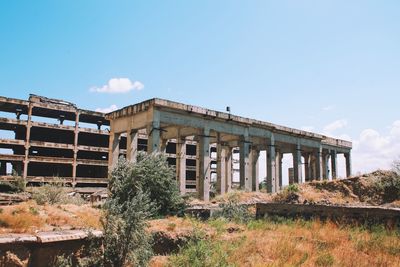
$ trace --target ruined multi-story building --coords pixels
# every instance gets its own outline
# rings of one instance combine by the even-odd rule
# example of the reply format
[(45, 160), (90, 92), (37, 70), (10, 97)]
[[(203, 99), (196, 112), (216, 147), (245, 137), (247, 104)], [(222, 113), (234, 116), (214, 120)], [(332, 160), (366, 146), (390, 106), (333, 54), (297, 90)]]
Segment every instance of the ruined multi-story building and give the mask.
[(73, 104), (65, 101), (31, 95), (28, 100), (23, 100), (0, 97), (0, 180), (11, 180), (16, 175), (22, 176), (29, 183), (40, 183), (49, 181), (56, 177), (60, 177), (73, 187), (93, 187), (106, 186), (109, 167), (113, 167), (120, 156), (125, 156), (130, 162), (135, 160), (137, 151), (158, 151), (167, 153), (169, 165), (176, 167), (176, 175), (182, 193), (197, 192), (200, 198), (207, 200), (210, 194), (210, 186), (215, 182), (217, 192), (222, 194), (230, 190), (236, 181), (241, 188), (251, 191), (258, 190), (259, 178), (260, 151), (266, 151), (267, 187), (270, 192), (274, 192), (282, 188), (282, 155), (289, 153), (293, 155), (293, 177), (290, 182), (298, 183), (314, 179), (337, 178), (337, 154), (344, 154), (347, 177), (351, 174), (351, 143), (317, 134), (215, 111), (165, 100), (153, 99), (121, 109), (106, 115), (97, 112), (80, 109)]

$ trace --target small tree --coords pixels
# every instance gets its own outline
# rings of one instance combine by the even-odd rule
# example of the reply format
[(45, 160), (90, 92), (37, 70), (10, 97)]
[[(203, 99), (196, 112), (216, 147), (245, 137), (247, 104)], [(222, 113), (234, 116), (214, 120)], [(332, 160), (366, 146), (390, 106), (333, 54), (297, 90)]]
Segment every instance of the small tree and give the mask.
[(126, 162), (124, 159), (120, 159), (116, 167), (112, 170), (109, 186), (110, 192), (110, 196), (105, 204), (104, 209), (105, 213), (102, 222), (104, 230), (104, 238), (103, 242), (104, 246), (103, 266), (124, 266), (129, 263), (135, 266), (145, 266), (149, 260), (152, 254), (151, 247), (151, 239), (149, 235), (146, 231), (146, 222), (152, 215), (154, 211), (154, 205), (150, 200), (148, 194), (143, 191), (135, 176), (133, 171), (134, 167)]
[(148, 193), (149, 197), (153, 201), (157, 208), (157, 213), (160, 215), (168, 215), (177, 214), (183, 212), (185, 205), (183, 198), (181, 197), (175, 177), (175, 170), (168, 165), (167, 158), (164, 154), (158, 153), (147, 154), (142, 152), (138, 154), (137, 163), (132, 166), (132, 176), (136, 178), (143, 191)]

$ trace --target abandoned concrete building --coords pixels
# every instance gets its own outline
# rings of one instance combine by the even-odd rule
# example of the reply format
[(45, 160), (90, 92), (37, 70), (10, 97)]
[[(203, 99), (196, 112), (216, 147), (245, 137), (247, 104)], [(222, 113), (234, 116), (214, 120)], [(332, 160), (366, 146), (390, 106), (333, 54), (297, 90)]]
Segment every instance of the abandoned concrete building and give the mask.
[(338, 175), (338, 154), (344, 154), (346, 175), (351, 176), (351, 142), (332, 138), (317, 134), (198, 107), (160, 99), (148, 100), (107, 114), (81, 109), (66, 101), (31, 95), (28, 100), (0, 97), (0, 180), (13, 180), (15, 175), (21, 176), (30, 184), (47, 182), (59, 176), (72, 186), (78, 188), (105, 187), (107, 183), (108, 172), (116, 163), (120, 155), (133, 162), (138, 151), (165, 152), (168, 158), (168, 163), (176, 168), (176, 177), (182, 193), (197, 193), (200, 199), (208, 200), (210, 196), (210, 189), (213, 184), (219, 194), (223, 194), (231, 189), (236, 181), (242, 189), (249, 191), (257, 191), (260, 180), (259, 174), (260, 152), (266, 153), (266, 183), (268, 192), (275, 192), (282, 188), (282, 159), (284, 154), (292, 154), (293, 164), (289, 177), (289, 183), (299, 183), (312, 180), (335, 179)]

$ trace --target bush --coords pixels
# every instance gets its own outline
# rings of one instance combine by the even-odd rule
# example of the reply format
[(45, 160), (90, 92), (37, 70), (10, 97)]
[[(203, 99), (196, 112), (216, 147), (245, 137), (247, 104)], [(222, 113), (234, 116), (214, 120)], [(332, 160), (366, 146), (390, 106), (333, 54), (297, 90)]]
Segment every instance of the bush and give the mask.
[(299, 198), (299, 195), (297, 194), (300, 190), (297, 184), (291, 184), (287, 186), (283, 189), (283, 190), (275, 195), (273, 199), (274, 199), (274, 201), (282, 203), (297, 203)]
[(195, 230), (193, 237), (181, 250), (178, 254), (170, 257), (168, 266), (186, 267), (187, 266), (198, 267), (217, 266), (215, 267), (230, 266), (236, 266), (233, 264), (229, 264), (228, 259), (229, 255), (235, 248), (236, 243), (228, 243), (221, 241), (214, 241), (206, 238), (204, 233), (200, 231)]
[(232, 195), (228, 197), (228, 202), (219, 204), (220, 210), (215, 212), (212, 216), (214, 218), (221, 218), (221, 217), (233, 222), (240, 223), (245, 223), (249, 221), (252, 217), (252, 216), (247, 206), (239, 203), (238, 197), (236, 195)]
[(137, 163), (132, 166), (132, 176), (136, 179), (132, 182), (143, 188), (141, 189), (148, 194), (151, 200), (157, 208), (157, 215), (168, 215), (183, 214), (185, 207), (185, 203), (179, 191), (175, 176), (175, 170), (168, 165), (167, 158), (164, 154), (158, 153), (147, 154), (147, 153), (142, 152), (138, 154)]
[(44, 184), (39, 187), (33, 189), (32, 193), (32, 197), (39, 205), (50, 204), (73, 204), (80, 205), (84, 203), (84, 200), (79, 196), (69, 196), (65, 183), (61, 178), (55, 178), (50, 183)]
[(14, 171), (13, 174), (13, 181), (7, 182), (0, 182), (0, 192), (9, 193), (17, 193), (24, 192), (26, 189), (26, 183), (22, 176), (18, 176)]

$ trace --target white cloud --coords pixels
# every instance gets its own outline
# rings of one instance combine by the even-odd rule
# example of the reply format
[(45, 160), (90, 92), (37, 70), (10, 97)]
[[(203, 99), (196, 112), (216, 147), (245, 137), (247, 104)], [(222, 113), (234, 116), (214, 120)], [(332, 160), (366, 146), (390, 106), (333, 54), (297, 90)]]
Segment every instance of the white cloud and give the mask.
[(353, 168), (355, 172), (369, 172), (378, 169), (390, 169), (393, 161), (400, 156), (400, 121), (395, 121), (389, 128), (389, 133), (385, 135), (373, 129), (366, 129), (361, 132), (359, 138), (353, 142), (354, 149), (353, 150)]
[(325, 126), (323, 130), (324, 134), (328, 135), (332, 135), (333, 132), (337, 130), (341, 129), (347, 126), (348, 123), (347, 120), (343, 119), (339, 119), (341, 120), (337, 120)]
[(324, 111), (330, 111), (336, 108), (335, 107), (334, 105), (328, 105), (330, 106), (326, 106), (321, 109)]
[(128, 78), (113, 78), (109, 80), (107, 84), (101, 87), (94, 87), (90, 88), (91, 93), (92, 92), (105, 93), (127, 93), (133, 90), (142, 90), (144, 87), (143, 83), (139, 81), (132, 81)]
[(98, 108), (94, 111), (105, 113), (109, 113), (118, 109), (118, 107), (114, 104), (109, 107), (105, 108)]

